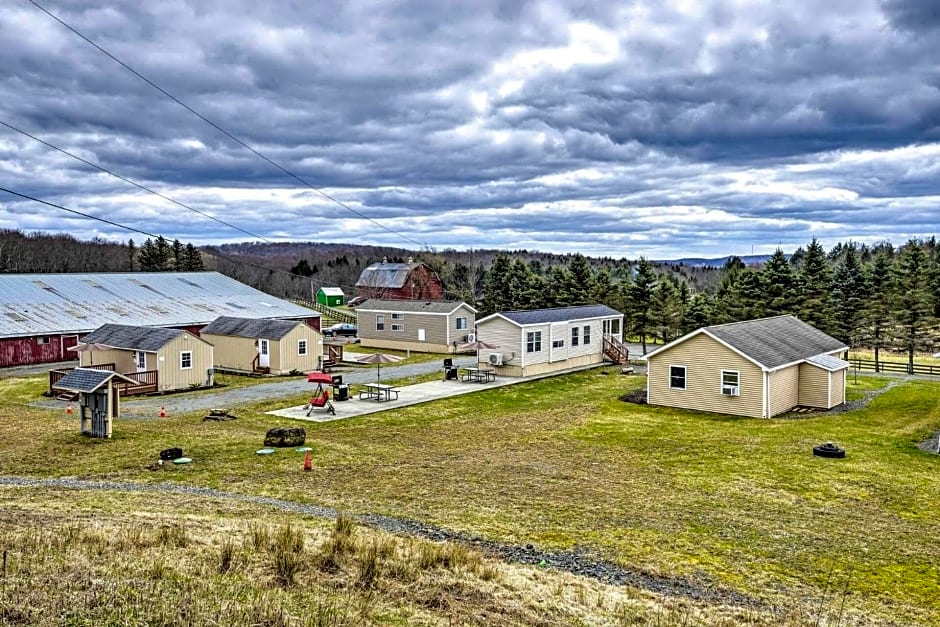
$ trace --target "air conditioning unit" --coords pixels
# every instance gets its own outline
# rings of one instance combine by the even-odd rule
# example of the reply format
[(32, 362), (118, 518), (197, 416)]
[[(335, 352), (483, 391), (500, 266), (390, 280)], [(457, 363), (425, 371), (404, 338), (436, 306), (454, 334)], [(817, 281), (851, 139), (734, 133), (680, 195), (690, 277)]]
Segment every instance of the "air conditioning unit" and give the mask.
[(475, 342), (476, 338), (475, 333), (470, 333), (464, 336), (464, 342), (468, 343)]
[(723, 385), (722, 388), (722, 394), (729, 396), (734, 396), (736, 397), (740, 395), (740, 390), (739, 386), (731, 385)]
[(495, 366), (499, 366), (503, 365), (503, 357), (502, 353), (490, 353), (488, 357), (489, 363)]

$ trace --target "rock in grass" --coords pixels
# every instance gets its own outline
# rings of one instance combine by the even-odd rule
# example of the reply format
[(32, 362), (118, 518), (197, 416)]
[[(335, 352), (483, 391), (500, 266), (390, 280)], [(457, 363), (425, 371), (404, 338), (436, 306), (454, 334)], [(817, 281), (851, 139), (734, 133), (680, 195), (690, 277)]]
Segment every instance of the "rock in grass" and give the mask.
[(304, 429), (299, 427), (276, 427), (267, 431), (265, 438), (264, 445), (268, 447), (294, 447), (304, 445), (306, 434)]

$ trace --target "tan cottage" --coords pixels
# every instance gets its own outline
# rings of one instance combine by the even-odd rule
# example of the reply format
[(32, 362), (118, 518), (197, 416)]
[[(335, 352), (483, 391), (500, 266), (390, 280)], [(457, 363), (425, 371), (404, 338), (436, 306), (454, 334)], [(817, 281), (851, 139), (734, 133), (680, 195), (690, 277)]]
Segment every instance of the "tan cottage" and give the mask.
[(477, 339), (494, 347), (479, 351), (479, 360), (482, 366), (494, 369), (498, 375), (515, 376), (529, 376), (600, 364), (606, 360), (619, 361), (608, 353), (613, 345), (620, 346), (623, 314), (605, 305), (588, 305), (530, 310), (497, 312), (477, 322)]
[(845, 402), (845, 380), (849, 364), (836, 356), (847, 348), (843, 343), (794, 317), (787, 315), (701, 328), (647, 354), (647, 395), (649, 404), (751, 417), (772, 417), (800, 406), (829, 409)]
[(212, 385), (213, 347), (210, 343), (185, 330), (111, 324), (105, 324), (82, 338), (81, 343), (77, 347), (81, 367), (113, 365), (113, 370), (130, 376), (147, 388), (138, 391), (172, 391)]
[(473, 307), (461, 301), (424, 301), (371, 299), (362, 303), (356, 310), (357, 316), (358, 336), (362, 347), (404, 350), (433, 353), (453, 352), (460, 344), (471, 341), (477, 313)]
[(295, 320), (252, 319), (222, 316), (218, 318), (202, 329), (201, 336), (215, 346), (214, 361), (215, 368), (235, 372), (275, 374), (279, 375), (294, 372), (310, 372), (318, 369), (323, 351), (322, 338), (319, 332), (304, 322)]

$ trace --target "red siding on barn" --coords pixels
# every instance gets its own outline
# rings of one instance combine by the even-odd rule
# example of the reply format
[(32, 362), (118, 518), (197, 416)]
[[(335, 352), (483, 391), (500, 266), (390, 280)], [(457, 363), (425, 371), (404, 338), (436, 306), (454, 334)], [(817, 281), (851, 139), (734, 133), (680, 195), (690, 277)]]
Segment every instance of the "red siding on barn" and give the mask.
[(68, 341), (64, 341), (63, 336), (56, 335), (20, 338), (0, 338), (0, 367), (4, 367), (37, 364), (74, 360), (78, 357), (75, 351), (63, 351), (69, 345), (74, 345), (74, 335), (70, 335)]
[(360, 288), (360, 295), (367, 298), (398, 300), (444, 300), (444, 294), (443, 285), (437, 273), (422, 264), (417, 264), (415, 268), (410, 272), (404, 286), (400, 288), (377, 286), (373, 287), (367, 286)]

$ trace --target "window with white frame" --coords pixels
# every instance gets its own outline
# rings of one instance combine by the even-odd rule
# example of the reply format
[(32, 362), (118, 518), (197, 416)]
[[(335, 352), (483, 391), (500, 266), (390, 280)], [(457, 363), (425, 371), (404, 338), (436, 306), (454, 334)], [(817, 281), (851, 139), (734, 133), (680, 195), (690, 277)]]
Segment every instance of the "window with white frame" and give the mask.
[(553, 348), (563, 348), (564, 346), (564, 341), (562, 340), (553, 340), (552, 345)]
[(299, 339), (298, 342), (298, 355), (303, 356), (308, 354), (308, 345), (306, 339)]
[(739, 371), (721, 370), (721, 394), (728, 396), (740, 396), (740, 376)]
[(404, 330), (404, 328), (403, 324), (396, 323), (392, 323), (391, 326), (391, 330), (394, 332), (400, 332)]
[(571, 346), (574, 347), (579, 345), (579, 327), (571, 327)]
[(456, 330), (464, 330), (468, 328), (468, 321), (467, 317), (456, 317)]
[(184, 370), (186, 369), (190, 369), (193, 367), (192, 360), (192, 351), (180, 351), (180, 368)]
[(384, 330), (385, 326), (385, 316), (382, 314), (376, 314), (376, 331), (380, 331)]
[(686, 366), (670, 366), (669, 385), (670, 389), (686, 389)]
[(582, 341), (584, 345), (590, 344), (591, 336), (591, 328), (588, 324), (583, 327), (583, 332)]
[(394, 320), (401, 320), (404, 318), (404, 314), (400, 312), (395, 312), (391, 313), (391, 319)]
[(526, 352), (528, 353), (541, 352), (541, 331), (527, 332)]

